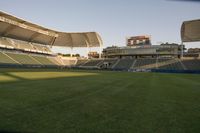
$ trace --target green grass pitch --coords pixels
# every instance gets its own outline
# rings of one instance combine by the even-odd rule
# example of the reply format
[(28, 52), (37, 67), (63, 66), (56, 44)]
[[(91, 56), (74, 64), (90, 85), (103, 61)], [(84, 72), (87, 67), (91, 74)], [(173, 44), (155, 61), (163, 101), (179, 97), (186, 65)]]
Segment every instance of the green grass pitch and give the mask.
[(96, 71), (51, 70), (31, 69), (4, 69), (0, 68), (0, 132), (35, 133), (57, 132), (60, 133), (185, 133), (195, 133), (200, 132), (200, 75), (184, 74), (141, 73), (116, 72)]

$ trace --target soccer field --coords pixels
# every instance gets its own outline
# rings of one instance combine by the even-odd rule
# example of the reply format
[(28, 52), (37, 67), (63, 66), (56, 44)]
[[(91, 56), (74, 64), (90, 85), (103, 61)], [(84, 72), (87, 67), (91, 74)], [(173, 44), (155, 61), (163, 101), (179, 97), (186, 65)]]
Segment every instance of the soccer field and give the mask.
[(152, 133), (181, 133), (185, 132), (196, 133), (200, 131), (200, 75), (184, 74), (141, 73), (114, 72), (100, 71), (83, 71), (61, 70), (22, 69), (0, 69), (0, 132), (15, 132), (19, 133), (23, 132), (44, 133), (48, 132), (69, 133), (133, 133), (137, 132)]

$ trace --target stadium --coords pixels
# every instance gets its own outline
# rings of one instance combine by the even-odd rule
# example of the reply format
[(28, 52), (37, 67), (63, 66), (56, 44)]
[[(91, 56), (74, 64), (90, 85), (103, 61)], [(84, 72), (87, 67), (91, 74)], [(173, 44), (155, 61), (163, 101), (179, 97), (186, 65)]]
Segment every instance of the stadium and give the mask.
[[(62, 32), (51, 30), (25, 21), (5, 13), (1, 12), (1, 32), (0, 46), (1, 50), (0, 57), (0, 62), (2, 67), (30, 67), (28, 68), (35, 67), (41, 68), (43, 67), (50, 68), (48, 67), (57, 68), (72, 68), (95, 69), (102, 69), (126, 71), (138, 71), (181, 72), (189, 72), (198, 73), (200, 64), (199, 55), (194, 53), (193, 57), (184, 57), (184, 56), (180, 58), (182, 45), (173, 45), (169, 44), (161, 45), (151, 45), (150, 42), (148, 44), (140, 45), (135, 44), (131, 48), (127, 43), (127, 47), (108, 47), (103, 50), (103, 58), (101, 58), (101, 54), (98, 55), (99, 58), (93, 58), (89, 59), (81, 58), (66, 58), (62, 56), (57, 55), (51, 51), (50, 47), (55, 46), (59, 46), (72, 48), (77, 47), (83, 47), (87, 48), (94, 47), (98, 47), (102, 49), (103, 42), (99, 34), (95, 32), (76, 33), (72, 33)], [(199, 19), (193, 22), (195, 26), (188, 30), (192, 30), (196, 28), (195, 24), (199, 22)], [(186, 38), (186, 42), (192, 38)], [(182, 26), (182, 29), (186, 27), (187, 26)], [(187, 24), (185, 21), (183, 25)], [(185, 37), (183, 34), (183, 38)]]
[[(199, 104), (200, 100), (199, 96), (200, 92), (200, 57), (199, 49), (191, 49), (187, 52), (184, 46), (184, 42), (189, 42), (200, 41), (200, 20), (191, 20), (183, 22), (181, 28), (182, 44), (172, 44), (164, 43), (160, 45), (151, 45), (151, 36), (136, 36), (127, 38), (127, 42), (126, 46), (119, 46), (103, 47), (103, 40), (99, 33), (95, 32), (62, 32), (43, 27), (24, 20), (4, 12), (0, 12), (0, 114), (0, 132), (10, 133), (65, 132), (73, 133), (77, 132), (94, 133), (101, 133), (155, 132), (199, 132), (200, 128), (200, 109)], [(83, 48), (87, 49), (95, 47), (99, 48), (100, 52), (90, 52), (87, 57), (73, 57), (71, 53), (67, 56), (52, 52), (52, 46), (71, 48)]]

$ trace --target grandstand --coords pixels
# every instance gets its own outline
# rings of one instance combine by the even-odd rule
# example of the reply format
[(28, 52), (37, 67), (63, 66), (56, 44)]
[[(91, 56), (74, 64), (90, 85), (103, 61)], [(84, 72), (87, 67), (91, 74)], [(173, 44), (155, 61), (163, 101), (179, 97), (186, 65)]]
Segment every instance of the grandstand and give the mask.
[(20, 40), (3, 37), (1, 37), (0, 40), (0, 65), (4, 67), (6, 66), (10, 66), (11, 68), (12, 64), (14, 68), (15, 66), (32, 67), (42, 67), (47, 66), (52, 67), (52, 66), (56, 67), (58, 66), (62, 66), (62, 64), (57, 61), (57, 56), (54, 55), (48, 47), (40, 44), (35, 44), (37, 43), (32, 44), (28, 42)]
[(2, 37), (0, 37), (0, 48), (12, 49), (17, 50), (18, 50), (26, 52), (32, 52), (36, 53), (49, 54), (49, 55), (53, 54), (50, 49), (46, 46), (41, 44), (33, 43), (28, 42), (20, 40), (8, 38)]
[[(1, 26), (0, 31), (1, 34), (0, 39), (0, 66), (19, 67), (47, 67), (64, 68), (62, 67), (71, 68), (100, 69), (104, 70), (106, 69), (110, 70), (131, 71), (153, 71), (157, 70), (176, 71), (200, 71), (200, 61), (199, 57), (187, 59), (183, 58), (180, 59), (179, 52), (180, 46), (177, 44), (165, 44), (158, 46), (152, 45), (136, 47), (137, 48), (127, 47), (109, 47), (103, 50), (104, 58), (96, 59), (90, 59), (75, 57), (64, 57), (53, 53), (50, 48), (51, 46), (76, 47), (101, 47), (102, 43), (102, 39), (96, 32), (74, 33), (68, 33), (56, 31), (39, 26), (28, 22), (21, 24), (22, 20), (10, 15), (0, 12), (1, 17), (0, 22)], [(11, 30), (9, 30), (9, 27), (15, 27)]]
[(78, 68), (80, 68), (80, 66), (83, 68), (96, 68), (100, 69), (119, 70), (133, 71), (144, 70), (168, 70), (170, 73), (170, 70), (175, 70), (179, 71), (180, 70), (184, 71), (191, 70), (195, 71), (196, 70), (200, 70), (200, 59), (187, 59), (169, 58), (143, 58), (135, 59), (129, 58), (126, 58), (122, 59), (107, 59), (101, 60), (97, 59), (87, 60), (78, 60), (75, 66), (73, 67)]
[[(18, 66), (25, 67), (70, 67), (74, 66), (78, 62), (77, 59), (67, 58), (61, 57), (51, 51), (50, 47), (54, 46), (71, 47), (69, 48), (76, 47), (101, 47), (102, 43), (101, 37), (95, 32), (88, 32), (72, 33), (62, 32), (56, 31), (39, 26), (23, 20), (2, 12), (0, 12), (0, 26), (1, 24), (0, 31), (0, 66), (6, 67), (4, 66), (14, 67)], [(85, 64), (89, 66), (95, 65), (94, 63)]]
[(49, 57), (42, 55), (32, 55), (21, 53), (19, 53), (0, 51), (0, 64), (3, 66), (7, 65), (11, 66), (12, 65), (17, 66), (15, 65), (26, 67), (26, 66), (30, 67), (41, 66), (39, 67), (50, 66), (61, 66), (61, 64), (57, 61), (57, 57)]
[(1, 37), (0, 40), (0, 65), (6, 67), (4, 66), (8, 66), (15, 65), (13, 66), (34, 67), (64, 67), (94, 69), (102, 69), (130, 71), (147, 70), (184, 70), (196, 71), (200, 70), (200, 59), (180, 59), (172, 57), (158, 57), (154, 58), (150, 57), (142, 58), (112, 58), (92, 59), (70, 58), (66, 58), (60, 57), (54, 54), (47, 46), (35, 43), (29, 43), (25, 41), (18, 40), (9, 38)]

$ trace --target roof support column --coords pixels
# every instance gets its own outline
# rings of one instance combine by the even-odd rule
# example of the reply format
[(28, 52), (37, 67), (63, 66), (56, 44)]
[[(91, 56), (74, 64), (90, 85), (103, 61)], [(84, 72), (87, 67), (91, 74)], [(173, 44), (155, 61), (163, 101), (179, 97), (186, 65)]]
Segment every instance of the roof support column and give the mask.
[(184, 50), (183, 46), (184, 48), (183, 42), (182, 40), (181, 45), (181, 58), (183, 58), (183, 50), (184, 52), (183, 48)]
[(87, 59), (89, 59), (88, 53), (89, 55), (89, 46), (87, 44)]
[(69, 34), (70, 39), (71, 43), (71, 48), (70, 57), (74, 56), (73, 55), (73, 39), (72, 34)]
[(99, 54), (99, 58), (103, 58), (101, 57), (102, 51), (103, 41), (102, 40), (98, 34), (96, 33), (95, 33), (98, 41), (99, 43), (99, 51), (100, 49)]
[(102, 56), (101, 58), (102, 50), (102, 46), (100, 44), (99, 51), (99, 57), (101, 60)]
[(71, 47), (70, 57), (73, 57), (73, 47)]
[(50, 43), (50, 47), (52, 48), (54, 44), (57, 37), (53, 37), (51, 42)]

